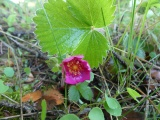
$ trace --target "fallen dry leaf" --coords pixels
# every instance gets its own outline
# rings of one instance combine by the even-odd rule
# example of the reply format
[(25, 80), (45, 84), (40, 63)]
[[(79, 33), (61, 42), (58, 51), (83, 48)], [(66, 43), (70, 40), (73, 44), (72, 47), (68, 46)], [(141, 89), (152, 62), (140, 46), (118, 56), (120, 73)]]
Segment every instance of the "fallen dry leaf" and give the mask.
[(50, 90), (44, 91), (43, 96), (43, 97), (46, 101), (50, 101), (51, 100), (55, 101), (56, 105), (59, 105), (63, 103), (64, 102), (64, 98), (60, 92), (58, 90), (54, 89), (48, 89)]
[(154, 70), (154, 69), (150, 71), (151, 75), (152, 78), (156, 80), (158, 81), (156, 82), (160, 82), (160, 71), (156, 70)]
[(63, 103), (64, 102), (64, 98), (60, 92), (58, 90), (54, 89), (50, 89), (46, 91), (44, 91), (42, 98), (37, 101), (36, 108), (39, 110), (41, 110), (41, 103), (43, 99), (45, 99), (47, 104), (47, 110), (52, 110), (55, 105), (59, 105)]
[[(144, 120), (144, 118), (145, 118), (143, 113), (133, 111), (128, 114), (123, 118), (121, 119), (124, 120)], [(127, 112), (128, 111), (123, 111), (123, 113)]]
[(34, 102), (40, 99), (41, 97), (42, 99), (42, 92), (39, 90), (36, 91), (31, 93), (29, 93), (22, 97), (22, 102), (26, 102), (31, 100), (32, 101)]
[(7, 66), (13, 67), (14, 66), (14, 62), (11, 60), (6, 60), (5, 63), (6, 67)]
[(47, 110), (52, 110), (52, 109), (55, 105), (59, 105), (63, 103), (64, 102), (64, 98), (60, 92), (58, 90), (54, 89), (49, 89), (47, 90), (43, 92), (42, 92), (39, 90), (36, 91), (31, 93), (26, 94), (23, 98), (22, 96), (22, 102), (26, 102), (30, 100), (32, 100), (32, 101), (37, 103), (36, 106), (37, 109), (40, 110), (41, 110), (41, 103), (43, 99), (45, 99), (47, 104)]

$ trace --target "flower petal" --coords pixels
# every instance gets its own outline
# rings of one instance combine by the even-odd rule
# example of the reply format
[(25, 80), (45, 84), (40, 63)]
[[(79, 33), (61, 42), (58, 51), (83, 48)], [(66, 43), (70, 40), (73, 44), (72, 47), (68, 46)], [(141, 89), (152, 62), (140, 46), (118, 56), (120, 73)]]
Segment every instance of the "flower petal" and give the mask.
[(83, 73), (81, 74), (83, 75), (77, 76), (75, 77), (70, 75), (66, 75), (65, 82), (68, 84), (77, 84), (81, 82), (83, 82), (87, 80), (90, 80), (90, 72), (89, 71), (86, 73), (87, 72)]
[(63, 59), (63, 63), (68, 62), (76, 58), (80, 60), (81, 59), (85, 57), (82, 55), (78, 55), (76, 56), (72, 56), (68, 58), (67, 57), (64, 61)]
[(65, 82), (68, 84), (76, 84), (80, 82), (84, 82), (86, 80), (90, 80), (90, 75), (91, 69), (87, 61), (81, 59), (84, 57), (81, 55), (77, 55), (79, 56), (73, 56), (69, 58), (67, 58), (64, 60), (63, 61), (61, 65), (62, 67), (62, 72), (65, 76)]

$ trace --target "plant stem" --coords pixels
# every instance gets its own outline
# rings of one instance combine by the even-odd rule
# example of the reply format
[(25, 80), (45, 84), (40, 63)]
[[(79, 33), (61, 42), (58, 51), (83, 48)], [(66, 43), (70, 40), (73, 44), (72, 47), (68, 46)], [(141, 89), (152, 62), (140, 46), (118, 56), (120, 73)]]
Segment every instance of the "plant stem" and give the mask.
[(67, 97), (68, 99), (67, 94), (67, 87), (68, 89), (67, 84), (65, 84), (65, 107), (66, 115), (68, 113), (67, 104)]

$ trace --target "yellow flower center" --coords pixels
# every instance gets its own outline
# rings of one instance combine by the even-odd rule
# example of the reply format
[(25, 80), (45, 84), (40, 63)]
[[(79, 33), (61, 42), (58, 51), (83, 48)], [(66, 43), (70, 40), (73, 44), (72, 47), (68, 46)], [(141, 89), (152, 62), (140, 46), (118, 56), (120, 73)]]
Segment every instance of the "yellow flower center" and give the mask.
[(82, 74), (80, 73), (82, 69), (80, 62), (76, 60), (72, 60), (74, 61), (71, 61), (67, 63), (67, 67), (69, 68), (69, 73), (75, 76)]
[(73, 70), (78, 70), (78, 66), (77, 65), (73, 65), (72, 69), (73, 67)]

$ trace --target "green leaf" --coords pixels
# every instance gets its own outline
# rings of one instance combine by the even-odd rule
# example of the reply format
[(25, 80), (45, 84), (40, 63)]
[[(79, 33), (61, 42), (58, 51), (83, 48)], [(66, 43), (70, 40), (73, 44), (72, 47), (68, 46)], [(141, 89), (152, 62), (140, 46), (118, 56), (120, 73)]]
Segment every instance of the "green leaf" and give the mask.
[(62, 120), (80, 120), (76, 115), (72, 114), (69, 114), (65, 115), (61, 118), (59, 119)]
[(84, 82), (79, 84), (78, 83), (77, 87), (80, 93), (84, 99), (88, 100), (92, 100), (93, 96), (93, 93), (90, 87), (88, 87), (88, 83), (86, 82)]
[(137, 92), (134, 90), (130, 88), (127, 88), (127, 92), (129, 93), (132, 98), (138, 102), (139, 102), (137, 99), (137, 97), (141, 97), (141, 95)]
[(13, 77), (14, 75), (14, 71), (12, 67), (8, 67), (4, 68), (4, 74), (8, 77)]
[(58, 72), (59, 70), (60, 65), (59, 65), (58, 61), (59, 62), (57, 58), (55, 57), (51, 58), (50, 59), (45, 61), (50, 69), (53, 71), (51, 72)]
[(158, 55), (154, 52), (150, 52), (149, 55), (152, 59)]
[(158, 4), (153, 4), (154, 7), (160, 8), (160, 3)]
[(106, 100), (106, 104), (107, 103), (109, 108), (114, 109), (118, 108), (119, 106), (119, 105), (118, 101), (114, 98), (107, 97), (107, 95), (105, 95)]
[(111, 115), (116, 116), (121, 116), (122, 112), (122, 107), (121, 109), (120, 103), (116, 109), (112, 109), (108, 106), (107, 102), (104, 102), (104, 107), (107, 112)]
[(41, 115), (41, 120), (45, 120), (46, 117), (47, 105), (46, 101), (43, 99), (41, 103), (42, 110)]
[(14, 32), (15, 30), (15, 28), (14, 27), (10, 27), (6, 30), (9, 32)]
[(69, 89), (69, 94), (68, 92), (69, 100), (77, 102), (80, 98), (80, 95), (78, 90), (76, 86), (71, 86)]
[(37, 25), (35, 33), (36, 33), (37, 37), (40, 41), (40, 45), (42, 46), (42, 51), (47, 52), (49, 52), (49, 54), (56, 54), (58, 53), (62, 55), (68, 53), (78, 54), (82, 54), (84, 55), (84, 59), (88, 61), (91, 67), (96, 67), (101, 63), (103, 59), (106, 55), (107, 50), (109, 50), (108, 40), (106, 40), (105, 36), (101, 33), (100, 29), (102, 29), (113, 21), (114, 17), (113, 15), (115, 10), (115, 6), (113, 6), (113, 1), (115, 0), (98, 0), (100, 1), (92, 0), (77, 0), (79, 1), (71, 0), (66, 0), (66, 2), (62, 0), (49, 0), (47, 1), (49, 2), (44, 4), (44, 9), (41, 9), (37, 11), (37, 15), (33, 19), (34, 21)]
[[(83, 58), (85, 59), (89, 62), (90, 66), (95, 67), (96, 67), (100, 64), (98, 63), (102, 63), (103, 59), (102, 60), (102, 56), (105, 56), (106, 55), (106, 51), (109, 50), (108, 42), (104, 36), (97, 31), (91, 31), (93, 32), (88, 32), (86, 36), (83, 38), (82, 38), (83, 40), (78, 46), (76, 50), (75, 49), (74, 54), (82, 54), (86, 57)], [(95, 62), (95, 61), (99, 61), (100, 62)]]
[(105, 120), (104, 117), (104, 115), (102, 111), (99, 107), (96, 107), (94, 108), (90, 111), (88, 117), (89, 115), (90, 120)]
[(11, 27), (12, 26), (15, 21), (16, 23), (16, 15), (14, 14), (12, 14), (8, 16), (7, 21), (9, 27)]
[(31, 69), (29, 67), (25, 67), (27, 68), (24, 68), (24, 72), (28, 75), (31, 73)]
[(139, 57), (144, 59), (146, 55), (145, 56), (145, 51), (143, 49), (139, 48), (136, 55)]
[(8, 86), (4, 85), (2, 80), (0, 80), (0, 94), (2, 94), (6, 92), (9, 88)]

